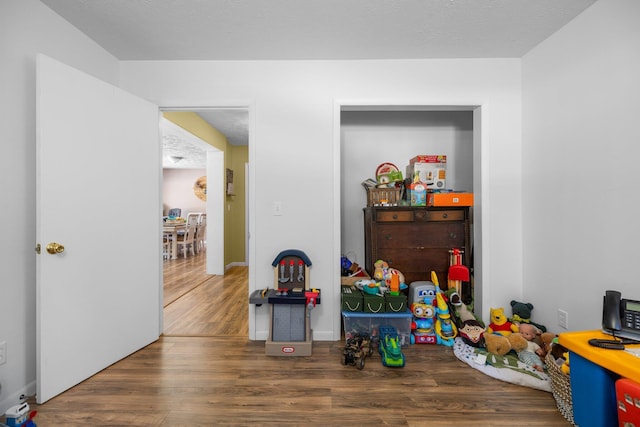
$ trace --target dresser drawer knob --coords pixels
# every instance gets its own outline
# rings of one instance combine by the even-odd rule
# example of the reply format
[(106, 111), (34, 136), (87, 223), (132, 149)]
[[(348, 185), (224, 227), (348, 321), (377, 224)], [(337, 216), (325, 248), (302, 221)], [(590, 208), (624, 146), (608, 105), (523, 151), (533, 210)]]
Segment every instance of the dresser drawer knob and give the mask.
[(395, 220), (398, 219), (398, 215), (397, 214), (393, 214), (392, 218)]
[(446, 219), (447, 217), (448, 219), (448, 214), (447, 213), (443, 213), (442, 217)]

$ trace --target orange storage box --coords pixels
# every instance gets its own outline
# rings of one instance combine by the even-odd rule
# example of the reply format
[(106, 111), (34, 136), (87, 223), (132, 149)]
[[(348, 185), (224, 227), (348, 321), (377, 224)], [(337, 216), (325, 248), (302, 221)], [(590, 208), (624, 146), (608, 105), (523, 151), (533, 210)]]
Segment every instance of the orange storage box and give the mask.
[(473, 206), (474, 200), (473, 193), (461, 192), (431, 192), (427, 194), (427, 206)]

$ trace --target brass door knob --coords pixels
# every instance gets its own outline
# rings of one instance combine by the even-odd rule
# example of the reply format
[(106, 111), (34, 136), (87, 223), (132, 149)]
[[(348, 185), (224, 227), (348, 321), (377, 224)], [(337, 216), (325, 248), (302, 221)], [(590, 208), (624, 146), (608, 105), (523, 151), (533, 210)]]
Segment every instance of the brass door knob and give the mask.
[(46, 246), (46, 251), (50, 254), (59, 254), (64, 252), (64, 246), (61, 244), (54, 242), (50, 243)]

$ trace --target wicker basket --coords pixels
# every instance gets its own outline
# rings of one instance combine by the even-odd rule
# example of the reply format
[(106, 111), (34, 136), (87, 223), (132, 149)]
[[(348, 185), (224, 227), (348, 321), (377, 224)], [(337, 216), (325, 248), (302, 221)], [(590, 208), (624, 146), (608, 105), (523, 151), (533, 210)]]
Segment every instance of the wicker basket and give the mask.
[(568, 422), (575, 426), (575, 423), (573, 414), (572, 395), (570, 381), (570, 376), (563, 373), (557, 363), (550, 351), (545, 358), (548, 373), (551, 380), (551, 387), (553, 396), (556, 401), (557, 406), (560, 412)]
[(401, 197), (401, 188), (367, 188), (367, 206), (396, 206), (399, 204)]

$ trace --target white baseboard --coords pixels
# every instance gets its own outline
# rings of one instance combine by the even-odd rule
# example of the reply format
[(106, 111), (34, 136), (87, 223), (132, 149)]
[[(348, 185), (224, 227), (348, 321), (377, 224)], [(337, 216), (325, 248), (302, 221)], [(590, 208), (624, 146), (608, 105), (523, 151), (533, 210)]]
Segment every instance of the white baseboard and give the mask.
[[(13, 406), (24, 402), (24, 397), (28, 397), (35, 396), (36, 390), (36, 385), (35, 381), (33, 381), (20, 390), (7, 397), (2, 401), (0, 401), (0, 414), (5, 414), (7, 410)], [(23, 398), (21, 401), (21, 396)]]
[(245, 262), (234, 262), (230, 263), (225, 266), (225, 270), (226, 270), (232, 267), (239, 266), (245, 266), (249, 265)]

